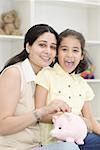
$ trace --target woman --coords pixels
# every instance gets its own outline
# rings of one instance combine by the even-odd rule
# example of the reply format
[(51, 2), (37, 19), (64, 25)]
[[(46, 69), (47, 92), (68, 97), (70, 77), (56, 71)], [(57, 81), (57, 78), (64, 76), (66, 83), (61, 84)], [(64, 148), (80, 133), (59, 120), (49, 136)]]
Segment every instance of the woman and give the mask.
[(24, 49), (21, 53), (14, 57), (10, 59), (1, 72), (0, 81), (0, 136), (0, 149), (5, 150), (32, 150), (33, 148), (38, 149), (45, 149), (47, 148), (48, 150), (52, 149), (65, 150), (65, 149), (76, 150), (78, 149), (76, 145), (74, 144), (66, 143), (53, 144), (49, 145), (46, 147), (39, 147), (41, 146), (40, 135), (39, 127), (37, 123), (42, 117), (50, 113), (53, 113), (59, 109), (63, 110), (67, 110), (68, 108), (67, 104), (66, 104), (59, 100), (54, 100), (49, 106), (41, 108), (37, 110), (34, 110), (34, 94), (35, 86), (34, 82), (36, 75), (42, 68), (47, 66), (51, 64), (53, 61), (56, 55), (56, 51), (58, 38), (58, 35), (55, 30), (51, 27), (47, 25), (43, 24), (39, 24), (34, 26), (29, 29), (25, 36), (24, 45)]

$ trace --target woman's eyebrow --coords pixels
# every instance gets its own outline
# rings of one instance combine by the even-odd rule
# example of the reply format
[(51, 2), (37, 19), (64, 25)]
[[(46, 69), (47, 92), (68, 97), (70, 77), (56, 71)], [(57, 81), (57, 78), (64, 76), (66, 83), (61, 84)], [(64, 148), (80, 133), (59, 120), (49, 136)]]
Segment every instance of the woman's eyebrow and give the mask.
[[(42, 42), (47, 43), (49, 41), (44, 40), (40, 40), (37, 42)], [(56, 43), (52, 43), (50, 44), (57, 45), (57, 43)]]

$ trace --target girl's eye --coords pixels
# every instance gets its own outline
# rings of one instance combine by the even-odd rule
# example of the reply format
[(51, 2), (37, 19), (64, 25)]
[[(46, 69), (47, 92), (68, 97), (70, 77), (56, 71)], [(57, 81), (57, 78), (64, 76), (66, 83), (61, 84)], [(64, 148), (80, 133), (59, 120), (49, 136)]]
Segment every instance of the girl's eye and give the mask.
[(79, 52), (79, 50), (77, 49), (73, 49), (74, 52)]
[(64, 48), (60, 50), (64, 51), (67, 51), (69, 49)]

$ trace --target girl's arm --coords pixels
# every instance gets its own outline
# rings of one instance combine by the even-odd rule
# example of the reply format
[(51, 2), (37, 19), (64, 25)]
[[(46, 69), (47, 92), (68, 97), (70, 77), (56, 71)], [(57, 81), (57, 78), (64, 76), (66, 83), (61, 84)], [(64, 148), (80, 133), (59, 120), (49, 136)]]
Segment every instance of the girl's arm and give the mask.
[[(37, 84), (36, 83), (35, 94), (35, 105), (36, 109), (38, 109), (44, 106), (46, 106), (47, 101), (47, 97), (48, 93), (47, 89)], [(54, 113), (50, 114), (44, 117), (42, 117), (41, 122), (48, 123), (52, 123), (52, 116), (53, 114)]]
[(95, 120), (93, 116), (88, 102), (85, 102), (83, 107), (82, 110), (82, 114), (84, 118), (84, 120), (86, 123), (89, 130), (95, 133), (100, 135), (100, 124)]
[(36, 109), (39, 108), (44, 107), (42, 106), (46, 106), (47, 101), (46, 103), (47, 100), (47, 97), (48, 93), (47, 89), (37, 84), (36, 83), (35, 92), (35, 103)]
[[(57, 113), (61, 111), (62, 112), (66, 112), (64, 111), (70, 112), (71, 110), (71, 109), (63, 100), (55, 99), (56, 100), (52, 100), (51, 103), (52, 107), (51, 105), (51, 109), (52, 109), (56, 110), (52, 113), (46, 116), (41, 119), (41, 122), (48, 123), (52, 123), (52, 117), (53, 115), (57, 115)], [(35, 105), (36, 109), (38, 109), (42, 107), (47, 105), (47, 100), (48, 90), (45, 88), (37, 84), (35, 90)]]

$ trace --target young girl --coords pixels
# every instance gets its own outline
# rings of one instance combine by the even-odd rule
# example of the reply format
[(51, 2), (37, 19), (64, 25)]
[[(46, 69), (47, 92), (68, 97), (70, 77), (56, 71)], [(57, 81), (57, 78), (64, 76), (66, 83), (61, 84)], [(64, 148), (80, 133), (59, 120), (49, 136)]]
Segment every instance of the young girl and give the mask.
[[(89, 138), (92, 138), (92, 133), (88, 133), (90, 134), (86, 137), (85, 144), (79, 148), (83, 149), (85, 147), (89, 147), (86, 149), (90, 150), (91, 149), (91, 145), (93, 146), (97, 141), (97, 148), (100, 149), (100, 124), (96, 122), (92, 115), (89, 105), (89, 101), (93, 99), (94, 98), (94, 94), (91, 88), (87, 83), (79, 74), (80, 73), (85, 70), (88, 66), (86, 59), (86, 56), (84, 48), (85, 46), (85, 40), (82, 34), (78, 32), (73, 30), (68, 29), (59, 34), (59, 40), (57, 58), (57, 62), (54, 66), (53, 68), (48, 67), (39, 72), (37, 76), (36, 83), (37, 83), (36, 90), (36, 108), (40, 108), (43, 106), (47, 105), (52, 100), (56, 98), (66, 102), (69, 106), (69, 110), (70, 112), (70, 107), (72, 112), (78, 115), (82, 115), (83, 118), (86, 123), (88, 130), (93, 132), (97, 140), (93, 142), (89, 143)], [(50, 136), (49, 137), (49, 132), (51, 128), (50, 121), (51, 123), (52, 114), (50, 117), (50, 115), (46, 117), (45, 117), (40, 121), (43, 122), (47, 122), (47, 125), (42, 124), (41, 126), (45, 129), (44, 135), (48, 139), (43, 142), (46, 144), (52, 140)]]

